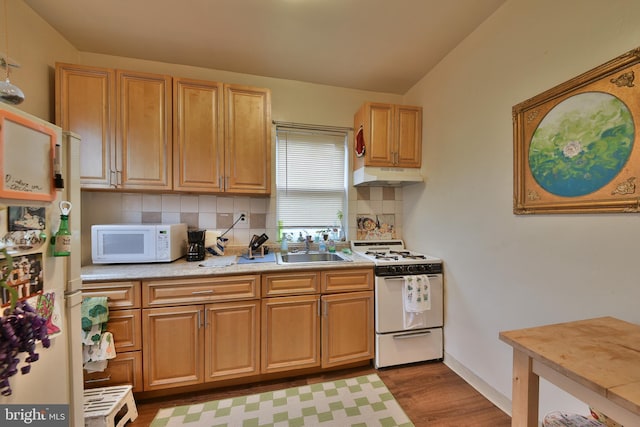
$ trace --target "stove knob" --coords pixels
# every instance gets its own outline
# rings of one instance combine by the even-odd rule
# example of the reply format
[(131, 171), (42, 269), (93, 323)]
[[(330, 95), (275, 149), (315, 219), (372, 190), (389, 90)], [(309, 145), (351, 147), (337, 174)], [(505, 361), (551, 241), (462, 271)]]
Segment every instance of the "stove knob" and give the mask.
[(415, 270), (414, 266), (407, 266), (407, 272), (410, 273), (414, 273), (415, 271)]
[(391, 266), (390, 269), (394, 274), (397, 274), (402, 272), (400, 267), (396, 266)]

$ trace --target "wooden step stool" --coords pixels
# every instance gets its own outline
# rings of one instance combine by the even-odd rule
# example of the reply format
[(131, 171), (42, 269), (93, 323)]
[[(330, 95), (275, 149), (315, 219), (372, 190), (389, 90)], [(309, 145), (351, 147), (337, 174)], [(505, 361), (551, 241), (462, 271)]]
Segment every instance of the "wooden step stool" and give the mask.
[(133, 398), (131, 385), (119, 386), (89, 389), (84, 391), (84, 413), (85, 427), (122, 427), (129, 421), (134, 421), (138, 415), (137, 409)]

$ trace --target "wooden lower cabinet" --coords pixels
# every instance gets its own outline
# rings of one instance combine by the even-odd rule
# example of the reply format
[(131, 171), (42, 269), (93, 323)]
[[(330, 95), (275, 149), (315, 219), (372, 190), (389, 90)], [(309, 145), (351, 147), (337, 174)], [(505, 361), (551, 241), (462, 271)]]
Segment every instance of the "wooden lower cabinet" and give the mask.
[(144, 361), (144, 390), (148, 391), (178, 386), (198, 384), (203, 382), (203, 342), (204, 330), (201, 326), (203, 306), (199, 305), (146, 309), (142, 310)]
[(136, 281), (85, 283), (82, 290), (84, 298), (91, 297), (108, 297), (109, 319), (106, 326), (106, 331), (111, 332), (115, 343), (116, 358), (108, 360), (106, 369), (101, 372), (90, 372), (84, 371), (84, 382), (85, 388), (103, 387), (128, 384), (132, 385), (134, 393), (143, 391), (142, 346), (142, 335), (140, 301), (140, 282)]
[(352, 292), (326, 295), (322, 296), (323, 313), (322, 326), (322, 367), (326, 368), (374, 358), (374, 299), (372, 290), (363, 292)]
[(262, 373), (269, 373), (296, 369), (316, 367), (328, 368), (374, 358), (374, 338), (373, 291), (365, 291), (322, 295), (281, 297), (262, 300)]
[(270, 298), (262, 300), (262, 373), (269, 373), (302, 368), (320, 367), (320, 331), (319, 298), (318, 294), (308, 296), (299, 296)]
[(132, 392), (143, 392), (142, 369), (142, 353), (138, 350), (129, 352), (117, 353), (116, 358), (109, 360), (106, 368), (103, 372), (84, 373), (84, 384), (85, 388), (105, 387), (125, 384), (132, 385)]
[(239, 302), (232, 302), (207, 305), (205, 309), (205, 381), (213, 381), (259, 374), (260, 370), (260, 322), (260, 300)]
[(274, 373), (278, 376), (304, 369), (324, 369), (368, 360), (374, 358), (373, 271), (369, 267), (320, 271), (276, 272), (261, 274), (188, 279), (87, 283), (82, 287), (86, 296), (105, 296), (109, 298), (110, 318), (106, 328), (114, 335), (117, 357), (109, 361), (105, 372), (85, 373), (85, 388), (132, 384), (134, 392), (146, 392), (251, 377), (259, 378)]
[(149, 391), (167, 388), (199, 384), (203, 382), (234, 378), (256, 374), (259, 370), (259, 300), (148, 309), (143, 309), (144, 390)]

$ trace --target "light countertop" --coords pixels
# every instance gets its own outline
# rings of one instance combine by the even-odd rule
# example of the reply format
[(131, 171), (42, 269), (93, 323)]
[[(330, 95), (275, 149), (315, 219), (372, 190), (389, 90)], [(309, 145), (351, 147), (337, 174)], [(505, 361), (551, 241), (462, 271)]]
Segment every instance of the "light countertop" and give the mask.
[(185, 257), (169, 263), (121, 264), (95, 264), (83, 266), (81, 270), (81, 275), (83, 282), (99, 282), (117, 280), (135, 280), (164, 278), (171, 279), (178, 277), (192, 278), (199, 277), (246, 274), (255, 274), (271, 272), (281, 272), (311, 270), (358, 268), (372, 268), (375, 263), (356, 254), (344, 255), (352, 261), (340, 262), (326, 262), (294, 263), (282, 265), (272, 262), (261, 262), (242, 264), (235, 263), (225, 266), (205, 266), (217, 263), (216, 257), (208, 254), (203, 262), (186, 262)]

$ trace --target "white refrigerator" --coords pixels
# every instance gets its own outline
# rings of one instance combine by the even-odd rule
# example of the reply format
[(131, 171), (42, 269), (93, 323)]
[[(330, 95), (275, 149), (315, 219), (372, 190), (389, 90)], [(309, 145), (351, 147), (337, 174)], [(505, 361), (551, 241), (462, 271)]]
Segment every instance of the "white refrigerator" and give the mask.
[[(58, 315), (56, 316), (59, 332), (52, 334), (50, 348), (45, 348), (39, 343), (36, 350), (40, 359), (31, 364), (30, 372), (23, 375), (19, 371), (9, 379), (12, 391), (9, 396), (0, 396), (0, 405), (68, 405), (68, 426), (84, 426), (83, 407), (83, 381), (80, 307), (82, 302), (80, 268), (80, 223), (79, 136), (65, 132), (54, 125), (6, 104), (0, 104), (0, 171), (3, 178), (0, 188), (0, 247), (6, 247), (14, 259), (36, 260), (40, 262), (41, 279), (21, 290), (25, 298), (38, 292), (47, 293), (54, 292)], [(69, 201), (72, 206), (69, 216), (71, 235), (71, 256), (54, 257), (51, 241), (60, 224), (60, 201)], [(58, 188), (53, 177), (57, 171), (63, 181), (63, 188)], [(45, 219), (38, 224), (33, 219), (32, 212), (40, 213)], [(23, 352), (19, 366), (25, 365)], [(34, 233), (39, 233), (39, 238), (34, 238)]]

